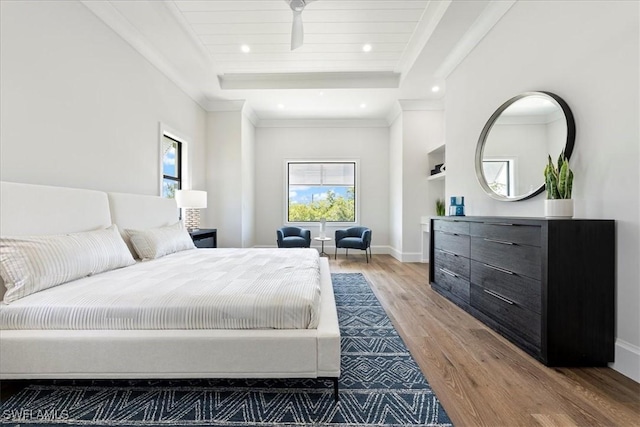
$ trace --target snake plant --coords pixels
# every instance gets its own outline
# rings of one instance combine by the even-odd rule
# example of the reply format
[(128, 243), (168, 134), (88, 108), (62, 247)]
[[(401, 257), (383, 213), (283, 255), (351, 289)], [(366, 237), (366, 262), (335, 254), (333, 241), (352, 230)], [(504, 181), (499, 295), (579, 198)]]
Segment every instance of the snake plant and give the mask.
[(557, 160), (557, 168), (553, 163), (551, 156), (548, 156), (548, 163), (545, 168), (544, 172), (547, 195), (547, 199), (571, 199), (573, 179), (573, 173), (570, 168), (568, 160), (562, 152)]
[(436, 215), (439, 216), (444, 216), (445, 214), (445, 204), (444, 200), (440, 199), (437, 199), (436, 202)]

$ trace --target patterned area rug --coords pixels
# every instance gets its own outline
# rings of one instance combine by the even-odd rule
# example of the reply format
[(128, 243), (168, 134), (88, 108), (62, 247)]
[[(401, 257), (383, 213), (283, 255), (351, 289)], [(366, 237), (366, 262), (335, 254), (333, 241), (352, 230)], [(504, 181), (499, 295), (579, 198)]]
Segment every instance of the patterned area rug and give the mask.
[(302, 380), (224, 380), (34, 381), (26, 385), (0, 405), (0, 423), (7, 425), (47, 425), (172, 426), (359, 426), (363, 425), (390, 426), (450, 426), (450, 420), (363, 276), (351, 274), (332, 274), (342, 338), (342, 353), (339, 403), (334, 401), (332, 381)]

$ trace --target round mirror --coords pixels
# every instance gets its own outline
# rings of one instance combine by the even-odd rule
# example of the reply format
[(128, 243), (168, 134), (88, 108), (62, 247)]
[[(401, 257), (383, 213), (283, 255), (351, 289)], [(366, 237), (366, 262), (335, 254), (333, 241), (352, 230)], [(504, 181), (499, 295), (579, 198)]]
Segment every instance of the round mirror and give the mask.
[(544, 190), (544, 182), (543, 171), (550, 155), (555, 163), (560, 154), (564, 151), (566, 157), (570, 159), (575, 139), (575, 124), (573, 116), (567, 104), (557, 95), (546, 92), (526, 92), (510, 99), (498, 108), (485, 125), (480, 136), (476, 151), (475, 167), (479, 183), (488, 195), (496, 200), (509, 201), (524, 200), (535, 196)]

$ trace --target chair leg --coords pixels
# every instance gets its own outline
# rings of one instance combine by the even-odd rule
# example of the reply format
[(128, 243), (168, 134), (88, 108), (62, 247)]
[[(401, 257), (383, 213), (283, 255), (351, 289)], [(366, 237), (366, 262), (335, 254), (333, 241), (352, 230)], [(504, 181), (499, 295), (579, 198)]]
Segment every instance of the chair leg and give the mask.
[(335, 251), (334, 260), (338, 259), (337, 258), (337, 248), (338, 248), (336, 244)]
[(369, 263), (368, 253), (366, 248), (365, 247), (365, 252), (366, 262)]
[(344, 256), (348, 257), (348, 248), (345, 248), (346, 252), (346, 255)]

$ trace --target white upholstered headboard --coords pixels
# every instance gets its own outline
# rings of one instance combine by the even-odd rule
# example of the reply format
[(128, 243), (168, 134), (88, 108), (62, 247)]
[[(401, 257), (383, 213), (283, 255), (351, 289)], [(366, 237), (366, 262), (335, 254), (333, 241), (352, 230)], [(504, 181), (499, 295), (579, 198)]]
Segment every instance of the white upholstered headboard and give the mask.
[(173, 224), (179, 220), (178, 211), (175, 200), (154, 196), (119, 193), (108, 193), (92, 190), (16, 183), (2, 181), (0, 185), (0, 236), (15, 236), (62, 234), (105, 228), (114, 223), (121, 229), (143, 229), (159, 227)]
[(122, 193), (108, 193), (109, 204), (112, 220), (121, 230), (126, 229), (144, 229), (160, 227), (176, 223), (179, 219), (177, 206), (174, 199), (169, 199), (156, 196), (141, 195)]
[[(165, 199), (160, 197), (119, 193), (107, 193), (99, 191), (71, 188), (15, 183), (3, 181), (0, 185), (0, 236), (18, 236), (64, 234), (105, 228), (115, 223), (121, 231), (126, 228), (140, 229), (153, 228), (172, 224), (178, 221), (178, 209), (174, 199)], [(130, 244), (128, 236), (122, 235), (134, 257), (136, 254)], [(4, 285), (0, 277), (0, 300), (6, 291)]]
[(112, 224), (107, 194), (99, 191), (7, 182), (0, 182), (0, 235), (13, 236), (63, 234), (98, 229), (110, 226)]

